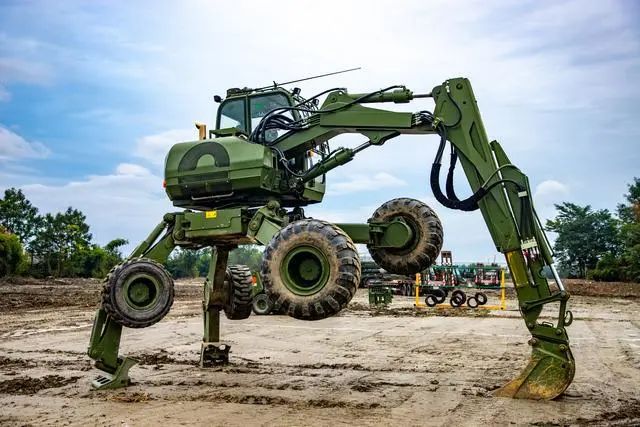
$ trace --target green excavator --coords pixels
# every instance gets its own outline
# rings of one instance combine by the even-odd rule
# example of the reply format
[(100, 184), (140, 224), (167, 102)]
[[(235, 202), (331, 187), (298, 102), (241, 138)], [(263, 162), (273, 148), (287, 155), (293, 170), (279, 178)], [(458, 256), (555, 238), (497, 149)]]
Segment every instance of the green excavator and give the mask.
[[(552, 252), (534, 208), (528, 178), (511, 162), (498, 142), (488, 140), (469, 79), (452, 78), (421, 95), (397, 84), (369, 93), (351, 93), (343, 88), (331, 88), (305, 100), (298, 89), (288, 90), (276, 83), (260, 89), (228, 89), (226, 98), (214, 97), (219, 104), (215, 130), (198, 123), (199, 139), (175, 144), (166, 155), (164, 184), (167, 196), (179, 210), (165, 214), (160, 223), (123, 263), (115, 267), (104, 281), (101, 305), (95, 317), (88, 353), (102, 373), (92, 384), (97, 389), (119, 388), (130, 384), (128, 372), (136, 359), (118, 355), (122, 328), (143, 328), (157, 323), (168, 313), (174, 298), (174, 282), (163, 265), (174, 248), (212, 248), (212, 257), (203, 295), (204, 334), (199, 364), (204, 367), (229, 361), (229, 345), (220, 340), (220, 312), (231, 320), (247, 319), (252, 311), (252, 275), (245, 265), (227, 265), (229, 251), (242, 244), (265, 245), (260, 277), (273, 308), (303, 321), (327, 318), (344, 309), (355, 294), (360, 281), (361, 267), (355, 244), (366, 244), (374, 261), (390, 273), (408, 275), (423, 271), (435, 262), (442, 246), (443, 230), (435, 211), (418, 199), (396, 198), (381, 205), (365, 223), (332, 223), (307, 217), (303, 207), (323, 201), (328, 172), (351, 161), (358, 153), (370, 147), (380, 146), (400, 135), (435, 135), (439, 145), (431, 168), (430, 183), (435, 198), (446, 207), (464, 211), (480, 210), (498, 251), (506, 255), (525, 325), (530, 332), (531, 360), (520, 375), (496, 391), (494, 395), (536, 399), (552, 399), (562, 394), (574, 378), (575, 366), (566, 329), (574, 319), (567, 307), (569, 296), (553, 266)], [(400, 112), (374, 108), (368, 104), (407, 103), (418, 98), (431, 98), (435, 104), (433, 111)], [(329, 140), (345, 132), (363, 135), (363, 143), (354, 148), (330, 149)], [(473, 194), (459, 199), (454, 187), (454, 170), (460, 162)], [(554, 323), (539, 320), (545, 304), (557, 303), (560, 312)], [(440, 181), (441, 163), (448, 145), (451, 159), (443, 190)], [(542, 272), (545, 267), (553, 272), (556, 284), (551, 287)]]

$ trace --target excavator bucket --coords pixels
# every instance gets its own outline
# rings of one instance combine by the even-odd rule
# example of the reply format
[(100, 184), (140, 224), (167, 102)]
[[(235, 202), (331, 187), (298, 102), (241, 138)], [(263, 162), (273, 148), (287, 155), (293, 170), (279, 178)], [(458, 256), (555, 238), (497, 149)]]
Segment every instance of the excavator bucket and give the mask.
[(535, 337), (529, 342), (534, 346), (530, 361), (520, 375), (495, 391), (494, 396), (540, 400), (549, 400), (560, 396), (572, 382), (575, 372), (575, 363), (571, 352), (567, 345), (547, 342), (541, 344)]

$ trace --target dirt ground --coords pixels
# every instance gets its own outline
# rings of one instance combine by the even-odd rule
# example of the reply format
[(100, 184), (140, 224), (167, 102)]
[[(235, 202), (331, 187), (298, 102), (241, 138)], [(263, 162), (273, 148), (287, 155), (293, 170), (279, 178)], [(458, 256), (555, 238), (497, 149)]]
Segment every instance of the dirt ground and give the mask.
[[(576, 378), (564, 396), (550, 403), (491, 397), (491, 392), (517, 374), (529, 358), (528, 335), (512, 298), (508, 301), (508, 311), (426, 309), (416, 312), (409, 297), (397, 297), (387, 310), (371, 310), (366, 303), (366, 291), (361, 290), (347, 310), (332, 318), (308, 323), (282, 316), (253, 316), (243, 321), (223, 321), (223, 339), (232, 346), (231, 365), (206, 370), (197, 367), (202, 329), (199, 282), (182, 282), (177, 285), (177, 300), (168, 318), (150, 328), (125, 331), (121, 350), (142, 361), (130, 371), (135, 384), (126, 389), (98, 392), (90, 390), (90, 380), (98, 374), (85, 354), (99, 289), (99, 281), (67, 280), (45, 281), (15, 280), (0, 282), (0, 425), (274, 425), (640, 425), (640, 287), (636, 285), (588, 285), (569, 284), (575, 295), (571, 301), (576, 321), (568, 328), (577, 365)], [(603, 297), (589, 296), (613, 293), (617, 296)], [(496, 303), (496, 294), (491, 294), (489, 303)]]

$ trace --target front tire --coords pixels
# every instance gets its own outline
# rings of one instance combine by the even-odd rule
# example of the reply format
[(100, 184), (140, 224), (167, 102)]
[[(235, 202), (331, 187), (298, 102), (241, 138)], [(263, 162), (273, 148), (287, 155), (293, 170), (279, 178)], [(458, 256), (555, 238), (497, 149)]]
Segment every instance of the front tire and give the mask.
[(134, 258), (114, 267), (104, 280), (102, 295), (102, 305), (107, 314), (117, 323), (128, 328), (142, 328), (150, 326), (158, 322), (169, 312), (174, 300), (174, 282), (169, 272), (160, 264), (148, 258)]
[(358, 253), (351, 239), (338, 227), (327, 222), (313, 219), (304, 219), (290, 224), (275, 235), (265, 250), (261, 270), (262, 282), (275, 310), (286, 312), (289, 316), (304, 320), (317, 320), (332, 316), (345, 308), (354, 295), (360, 281), (361, 269)]

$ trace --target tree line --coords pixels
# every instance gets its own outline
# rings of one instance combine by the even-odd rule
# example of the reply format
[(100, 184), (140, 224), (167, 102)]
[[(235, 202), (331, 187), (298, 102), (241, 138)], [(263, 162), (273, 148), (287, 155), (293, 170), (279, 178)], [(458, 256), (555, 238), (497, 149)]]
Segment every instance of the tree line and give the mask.
[(559, 262), (560, 272), (564, 277), (586, 278), (602, 281), (629, 281), (640, 282), (640, 178), (635, 178), (628, 186), (628, 191), (624, 196), (624, 201), (616, 206), (616, 215), (607, 209), (595, 210), (590, 205), (582, 206), (567, 202), (555, 206), (558, 212), (555, 218), (546, 222), (546, 230), (557, 233), (554, 249)]
[(79, 210), (69, 207), (64, 212), (40, 214), (38, 208), (34, 206), (19, 189), (11, 188), (5, 191), (4, 198), (0, 200), (0, 276), (9, 275), (30, 275), (36, 277), (54, 276), (59, 277), (104, 277), (111, 268), (122, 260), (121, 247), (129, 243), (125, 239), (117, 238), (102, 246), (93, 243), (89, 225), (86, 222), (86, 216)]

